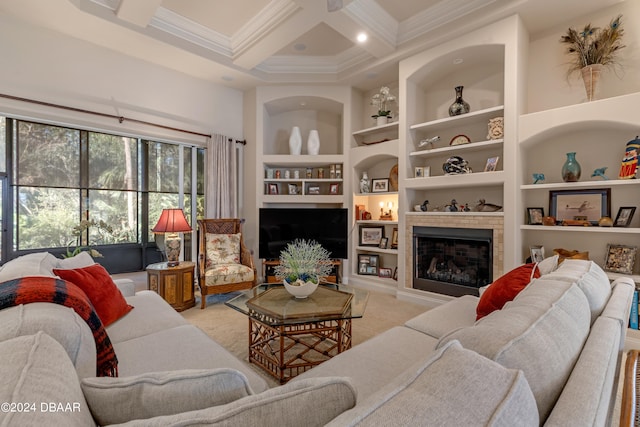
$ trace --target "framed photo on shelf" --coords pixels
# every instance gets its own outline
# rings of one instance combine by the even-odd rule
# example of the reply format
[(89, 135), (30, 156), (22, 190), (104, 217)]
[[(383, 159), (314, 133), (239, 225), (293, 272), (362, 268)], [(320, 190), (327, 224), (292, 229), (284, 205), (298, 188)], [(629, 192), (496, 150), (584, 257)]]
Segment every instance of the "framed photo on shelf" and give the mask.
[(372, 193), (383, 192), (388, 192), (389, 190), (389, 178), (375, 178), (373, 179), (372, 180), (372, 187), (371, 189)]
[(319, 186), (311, 185), (308, 188), (308, 194), (311, 195), (319, 195), (320, 193), (320, 188)]
[(359, 231), (359, 246), (379, 246), (384, 235), (384, 226), (361, 226)]
[(379, 255), (358, 254), (358, 274), (363, 275), (378, 275)]
[(415, 178), (419, 178), (424, 177), (424, 167), (415, 167), (415, 171), (414, 176)]
[(393, 280), (398, 280), (398, 269), (397, 265), (394, 269), (393, 274)]
[(487, 159), (487, 162), (484, 171), (487, 172), (491, 172), (496, 171), (498, 163), (500, 156), (495, 156), (497, 157), (492, 157)]
[(630, 224), (636, 209), (636, 207), (620, 207), (614, 222), (614, 227), (628, 227)]
[(393, 249), (397, 249), (398, 245), (398, 228), (396, 227), (394, 227), (392, 232), (391, 243), (391, 248)]
[(544, 212), (544, 208), (540, 207), (527, 207), (527, 223), (530, 225), (542, 225), (543, 223)]
[(388, 238), (386, 237), (382, 237), (380, 241), (379, 248), (383, 249), (387, 249), (388, 243)]
[(555, 217), (558, 222), (565, 220), (587, 220), (593, 225), (598, 225), (599, 218), (611, 216), (611, 188), (605, 188), (603, 189), (563, 190), (553, 190), (549, 192), (549, 215)]
[(279, 194), (278, 189), (278, 184), (273, 183), (269, 183), (268, 186), (268, 194), (271, 195), (277, 195)]
[(536, 263), (543, 261), (545, 256), (545, 251), (543, 246), (540, 245), (530, 246), (531, 262)]
[(294, 195), (298, 194), (298, 185), (296, 184), (288, 184), (289, 194), (290, 195)]
[(339, 193), (339, 183), (331, 183), (330, 185), (330, 189), (329, 194), (334, 195), (338, 195)]
[(638, 247), (632, 246), (613, 244), (609, 244), (607, 250), (607, 254), (606, 256), (604, 270), (617, 273), (626, 274), (632, 274)]
[(392, 278), (393, 273), (391, 268), (379, 268), (378, 276), (382, 278)]

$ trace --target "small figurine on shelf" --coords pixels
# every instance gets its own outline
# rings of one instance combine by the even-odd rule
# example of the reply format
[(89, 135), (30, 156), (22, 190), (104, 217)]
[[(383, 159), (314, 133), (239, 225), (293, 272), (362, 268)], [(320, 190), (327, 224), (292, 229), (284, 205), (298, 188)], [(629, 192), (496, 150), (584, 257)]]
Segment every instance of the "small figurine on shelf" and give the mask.
[(429, 149), (431, 149), (435, 148), (434, 144), (440, 140), (442, 138), (439, 136), (435, 136), (433, 137), (424, 139), (419, 142), (419, 148), (421, 148), (426, 145), (429, 145)]
[(426, 212), (428, 209), (429, 200), (425, 200), (420, 206), (421, 207), (421, 211)]
[(454, 199), (452, 199), (450, 203), (450, 205), (448, 205), (446, 210), (449, 212), (459, 212), (459, 210), (457, 206), (457, 201)]
[(545, 175), (542, 173), (534, 173), (533, 176), (533, 184), (536, 184), (541, 183), (545, 181)]
[(363, 172), (362, 179), (361, 177), (360, 184), (360, 192), (363, 193), (370, 193), (370, 185), (367, 172)]
[(619, 179), (635, 179), (638, 171), (638, 152), (640, 148), (640, 140), (638, 135), (634, 140), (629, 141), (626, 145), (624, 157), (621, 166), (619, 174)]
[(490, 203), (486, 203), (485, 199), (480, 199), (478, 205), (475, 206), (474, 211), (477, 212), (493, 212), (500, 211), (502, 210), (502, 206)]
[(592, 177), (600, 177), (604, 179), (604, 180), (608, 180), (609, 179), (605, 174), (607, 167), (603, 167), (601, 168), (595, 169), (591, 176)]

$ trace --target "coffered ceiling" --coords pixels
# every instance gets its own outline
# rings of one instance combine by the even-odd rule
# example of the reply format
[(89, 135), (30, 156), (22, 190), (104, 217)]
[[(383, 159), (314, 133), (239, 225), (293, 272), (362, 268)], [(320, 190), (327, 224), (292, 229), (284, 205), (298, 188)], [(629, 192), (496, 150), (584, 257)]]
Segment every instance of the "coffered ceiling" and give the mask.
[[(365, 90), (397, 79), (397, 64), (400, 59), (474, 29), (515, 13), (520, 13), (530, 32), (541, 31), (574, 16), (603, 8), (621, 0), (235, 0), (0, 0), (0, 13), (13, 15), (28, 23), (41, 26), (204, 79), (242, 89), (261, 84), (296, 83), (306, 84), (323, 83), (350, 84)], [(361, 33), (368, 35), (366, 42), (357, 42), (357, 36)]]

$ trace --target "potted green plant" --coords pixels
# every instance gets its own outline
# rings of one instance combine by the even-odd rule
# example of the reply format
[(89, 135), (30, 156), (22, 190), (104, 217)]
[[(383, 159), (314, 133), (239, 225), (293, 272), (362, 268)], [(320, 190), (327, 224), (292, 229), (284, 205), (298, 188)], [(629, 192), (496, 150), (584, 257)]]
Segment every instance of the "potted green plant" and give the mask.
[(573, 60), (569, 63), (568, 76), (577, 71), (581, 72), (589, 101), (595, 99), (595, 93), (601, 72), (604, 67), (614, 67), (617, 63), (616, 56), (619, 50), (625, 47), (622, 43), (623, 30), (622, 25), (622, 14), (611, 21), (608, 27), (604, 28), (594, 27), (588, 23), (581, 32), (569, 27), (566, 34), (561, 37), (561, 43), (567, 44), (567, 52)]
[(329, 257), (330, 253), (314, 240), (296, 239), (295, 241), (288, 243), (286, 247), (280, 254), (279, 263), (274, 270), (276, 278), (283, 281), (286, 289), (297, 298), (305, 298), (313, 293), (316, 289), (319, 283), (329, 275), (332, 269), (332, 263)]
[(376, 119), (378, 125), (384, 124), (388, 122), (391, 117), (391, 111), (389, 107), (391, 103), (396, 102), (396, 97), (390, 93), (390, 89), (385, 86), (380, 88), (378, 93), (373, 96), (371, 100), (370, 105), (375, 105), (377, 109), (377, 114), (373, 115), (372, 118)]

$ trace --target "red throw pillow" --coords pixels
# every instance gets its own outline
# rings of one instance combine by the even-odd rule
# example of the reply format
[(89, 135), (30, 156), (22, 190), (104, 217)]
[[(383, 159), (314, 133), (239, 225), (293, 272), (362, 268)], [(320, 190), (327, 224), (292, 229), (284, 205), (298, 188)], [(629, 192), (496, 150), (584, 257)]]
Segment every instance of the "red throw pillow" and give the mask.
[(106, 270), (99, 264), (95, 264), (91, 266), (77, 269), (53, 269), (54, 274), (62, 279), (70, 282), (81, 288), (87, 295), (93, 306), (98, 316), (105, 327), (116, 321), (134, 308), (126, 303), (126, 301)]
[[(535, 263), (529, 263), (516, 268), (505, 274), (493, 282), (485, 291), (480, 298), (476, 310), (477, 316), (476, 321), (496, 310), (500, 310), (508, 302), (514, 299), (518, 293), (524, 289), (530, 282), (534, 278), (540, 278), (540, 272)], [(532, 278), (532, 271), (535, 267), (535, 271)]]

